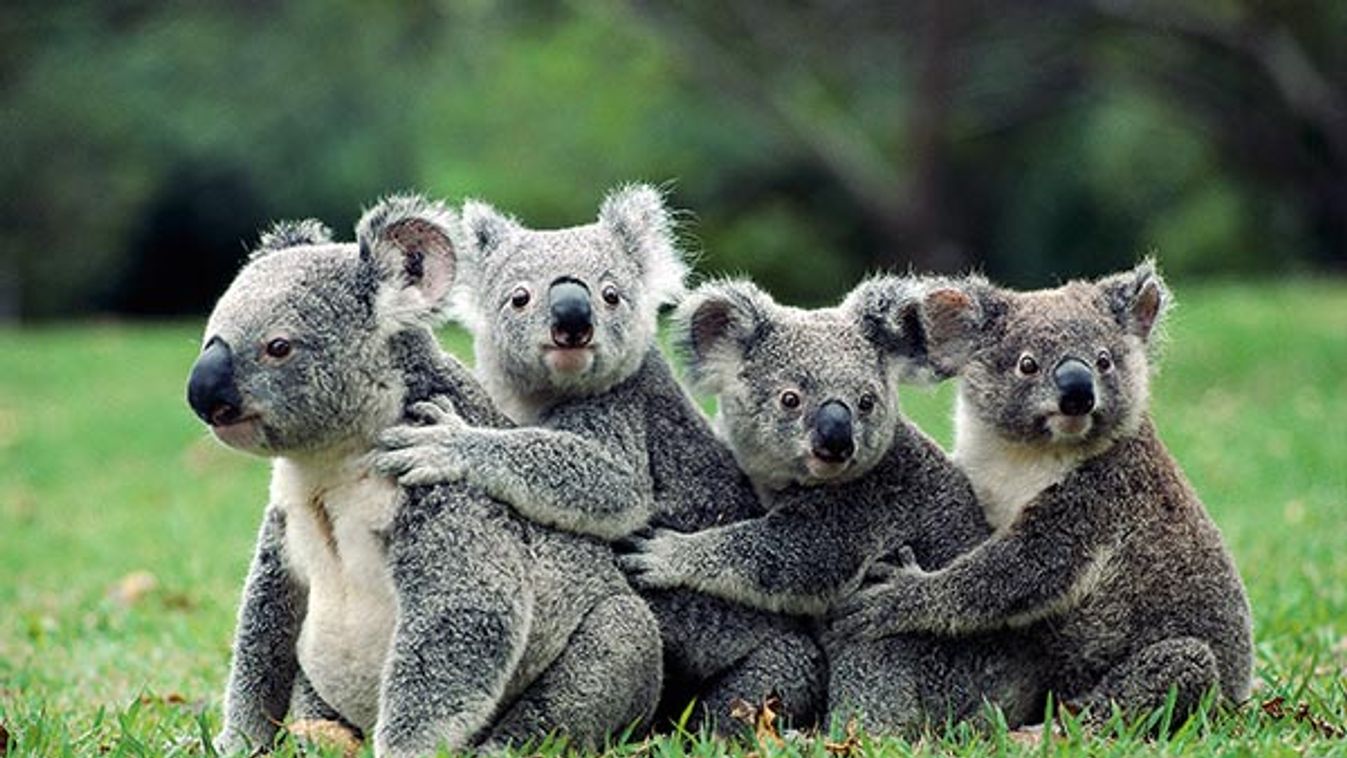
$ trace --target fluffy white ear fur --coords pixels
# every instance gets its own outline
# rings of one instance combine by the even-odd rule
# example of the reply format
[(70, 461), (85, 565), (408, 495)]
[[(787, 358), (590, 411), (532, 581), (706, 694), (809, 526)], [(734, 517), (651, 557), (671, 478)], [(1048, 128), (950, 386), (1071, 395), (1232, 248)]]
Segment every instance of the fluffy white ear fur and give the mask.
[(258, 245), (250, 255), (249, 261), (274, 251), (302, 245), (318, 245), (332, 242), (332, 234), (330, 228), (317, 219), (310, 218), (299, 220), (284, 220), (275, 222), (269, 229), (261, 234)]
[(698, 287), (683, 300), (674, 313), (672, 334), (676, 347), (684, 357), (691, 382), (698, 391), (713, 394), (719, 393), (737, 372), (747, 345), (753, 341), (775, 305), (770, 296), (748, 280), (721, 280), (706, 283)]
[(459, 224), (457, 215), (443, 203), (412, 194), (402, 194), (383, 198), (363, 214), (356, 227), (356, 236), (362, 259), (372, 268), (380, 285), (377, 299), (381, 317), (389, 317), (398, 323), (427, 320), (433, 322), (442, 319), (449, 306), (450, 296), (459, 273)]
[(635, 260), (642, 273), (646, 292), (656, 305), (677, 302), (686, 291), (685, 282), (688, 272), (688, 267), (677, 247), (674, 221), (661, 193), (650, 185), (635, 184), (621, 187), (609, 193), (601, 205), (598, 218), (600, 223), (610, 228), (624, 249)]
[(1148, 345), (1160, 342), (1155, 335), (1163, 333), (1163, 323), (1174, 299), (1158, 271), (1154, 258), (1146, 258), (1130, 271), (1106, 277), (1097, 282), (1104, 294), (1110, 309), (1122, 327)]

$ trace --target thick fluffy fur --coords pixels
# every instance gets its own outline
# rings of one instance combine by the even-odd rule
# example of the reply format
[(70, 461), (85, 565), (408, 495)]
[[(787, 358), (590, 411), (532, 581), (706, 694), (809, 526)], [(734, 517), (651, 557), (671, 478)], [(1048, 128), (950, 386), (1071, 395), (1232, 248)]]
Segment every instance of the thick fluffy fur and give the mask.
[[(533, 426), (510, 430), (476, 428), (465, 420), (446, 419), (434, 428), (407, 427), (389, 435), (378, 465), (410, 484), (462, 479), (480, 486), (534, 521), (614, 541), (647, 524), (691, 531), (761, 513), (753, 488), (673, 376), (654, 341), (658, 307), (681, 289), (685, 268), (675, 248), (668, 212), (654, 189), (639, 186), (620, 189), (605, 199), (595, 224), (536, 232), (478, 202), (464, 208), (465, 236), (471, 241), (461, 314), (474, 332), (480, 375), (497, 403)], [(696, 695), (704, 712), (725, 723), (733, 697), (757, 700), (773, 690), (782, 695), (789, 715), (801, 720), (812, 716), (822, 689), (821, 653), (799, 621), (691, 592), (643, 592), (659, 620), (670, 684), (664, 701), (677, 711)], [(586, 347), (561, 354), (555, 349), (549, 301), (558, 282), (587, 293), (594, 336)]]
[[(923, 303), (931, 354), (958, 370), (961, 381), (955, 458), (968, 472), (998, 531), (988, 542), (937, 571), (899, 571), (886, 582), (859, 593), (839, 614), (838, 630), (874, 638), (898, 632), (927, 631), (959, 636), (1014, 626), (1040, 641), (1046, 657), (1045, 684), (1062, 701), (1106, 716), (1112, 703), (1133, 714), (1162, 705), (1171, 686), (1178, 691), (1177, 714), (1188, 714), (1206, 690), (1216, 687), (1227, 700), (1239, 702), (1249, 694), (1252, 650), (1249, 608), (1240, 577), (1214, 523), (1159, 439), (1147, 412), (1149, 353), (1170, 296), (1149, 261), (1133, 270), (1095, 282), (1073, 282), (1054, 290), (1012, 294), (975, 279), (934, 290)], [(1088, 367), (1095, 400), (1092, 412), (1070, 419), (1060, 412), (1053, 370), (1073, 358)]]
[[(837, 598), (857, 585), (865, 571), (906, 551), (924, 567), (944, 566), (990, 534), (968, 480), (933, 442), (902, 418), (897, 403), (897, 377), (922, 372), (924, 338), (911, 314), (917, 304), (915, 282), (887, 276), (861, 284), (840, 307), (807, 311), (781, 306), (746, 280), (703, 285), (680, 306), (676, 334), (702, 387), (718, 394), (721, 427), (740, 463), (769, 498), (772, 510), (762, 517), (687, 535), (664, 529), (650, 539), (637, 541), (621, 563), (641, 586), (690, 588), (765, 609), (823, 616)], [(1015, 722), (1034, 716), (1037, 704), (1033, 685), (1002, 676), (1020, 650), (988, 636), (974, 640), (942, 640), (904, 636), (873, 642), (825, 640), (832, 667), (829, 702), (837, 717), (858, 708), (871, 730), (895, 730), (972, 714), (989, 698), (1007, 705)], [(854, 450), (842, 461), (824, 460), (816, 454), (825, 406), (840, 404), (849, 410)]]
[[(658, 693), (662, 666), (654, 617), (607, 560), (606, 545), (519, 519), (509, 507), (469, 484), (403, 489), (371, 471), (368, 454), (378, 433), (404, 419), (439, 416), (444, 403), (475, 425), (509, 425), (463, 367), (442, 353), (429, 330), (453, 279), (455, 216), (444, 207), (408, 196), (377, 204), (359, 223), (357, 244), (331, 244), (317, 224), (289, 224), (272, 231), (217, 305), (206, 330), (207, 351), (229, 350), (229, 369), (210, 372), (215, 389), (205, 389), (202, 362), (193, 373), (194, 406), (208, 416), (211, 392), (230, 394), (239, 402), (239, 421), (212, 427), (229, 446), (275, 458), (271, 494), (240, 610), (222, 731), (215, 743), (224, 752), (269, 746), (293, 696), (299, 715), (335, 716), (372, 735), (379, 755), (421, 755), (437, 748), (492, 747), (541, 737), (555, 728), (591, 746), (652, 712)], [(273, 348), (277, 339), (289, 341), (287, 352)]]

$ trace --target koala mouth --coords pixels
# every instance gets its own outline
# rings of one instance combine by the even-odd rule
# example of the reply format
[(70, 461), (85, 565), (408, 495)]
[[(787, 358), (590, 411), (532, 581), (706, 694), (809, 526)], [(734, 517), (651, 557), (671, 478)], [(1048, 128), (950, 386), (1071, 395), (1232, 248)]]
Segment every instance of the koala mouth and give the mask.
[(810, 453), (805, 460), (805, 469), (811, 479), (817, 481), (827, 481), (841, 476), (851, 468), (855, 459), (850, 457), (840, 460), (826, 460)]
[(1048, 414), (1046, 421), (1046, 427), (1051, 437), (1054, 442), (1077, 442), (1083, 440), (1095, 426), (1093, 416), (1089, 414), (1073, 416), (1059, 413)]
[(212, 432), (219, 441), (230, 447), (247, 450), (259, 447), (265, 441), (262, 433), (260, 415), (252, 414), (235, 419), (227, 423), (214, 424), (210, 426)]
[(543, 361), (547, 368), (553, 372), (564, 375), (577, 375), (585, 373), (592, 368), (595, 356), (592, 344), (587, 346), (568, 348), (553, 346), (543, 346)]

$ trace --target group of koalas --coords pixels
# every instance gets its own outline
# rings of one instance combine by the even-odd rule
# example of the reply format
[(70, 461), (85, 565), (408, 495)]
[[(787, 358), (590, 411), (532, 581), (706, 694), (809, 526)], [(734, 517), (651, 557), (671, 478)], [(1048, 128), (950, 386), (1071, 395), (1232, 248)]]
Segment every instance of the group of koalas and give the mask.
[[(782, 305), (747, 280), (712, 281), (689, 292), (671, 213), (659, 191), (637, 184), (610, 193), (589, 225), (538, 231), (479, 201), (454, 208), (416, 196), (390, 196), (363, 214), (353, 243), (336, 242), (318, 221), (284, 222), (267, 231), (210, 318), (187, 388), (190, 405), (224, 444), (275, 459), (269, 497), (242, 600), (217, 750), (266, 749), (287, 717), (335, 719), (372, 738), (376, 755), (419, 755), (439, 749), (490, 751), (559, 733), (586, 747), (690, 713), (693, 726), (732, 732), (731, 701), (780, 697), (780, 711), (796, 725), (853, 717), (874, 733), (901, 733), (998, 709), (1012, 726), (1042, 719), (1048, 698), (1097, 718), (1170, 706), (1180, 718), (1211, 692), (1235, 703), (1248, 697), (1251, 674), (1251, 617), (1241, 580), (1215, 526), (1158, 438), (1147, 411), (1152, 349), (1171, 297), (1153, 266), (1044, 291), (1012, 292), (978, 277), (874, 276), (833, 307), (808, 311)], [(899, 381), (958, 380), (955, 451), (950, 456), (903, 417), (898, 406)], [(677, 304), (672, 329), (693, 386), (717, 398), (715, 426), (700, 412), (657, 344), (657, 315), (664, 304)], [(440, 348), (431, 328), (451, 317), (474, 335), (476, 375)]]

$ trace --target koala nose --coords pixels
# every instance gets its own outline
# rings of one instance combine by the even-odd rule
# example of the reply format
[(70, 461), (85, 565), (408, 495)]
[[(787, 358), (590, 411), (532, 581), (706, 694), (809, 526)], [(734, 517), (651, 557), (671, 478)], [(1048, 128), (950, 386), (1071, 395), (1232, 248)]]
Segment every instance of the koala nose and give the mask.
[(841, 462), (849, 459), (854, 451), (852, 416), (850, 409), (842, 401), (830, 400), (821, 405), (815, 416), (812, 446), (812, 453), (821, 460), (832, 462)]
[(590, 304), (589, 290), (579, 281), (567, 277), (554, 281), (549, 290), (549, 306), (552, 319), (551, 334), (553, 341), (558, 347), (573, 348), (583, 347), (589, 343), (593, 334), (592, 310)]
[(1093, 372), (1082, 361), (1071, 358), (1060, 362), (1054, 372), (1053, 378), (1058, 390), (1059, 411), (1068, 416), (1081, 416), (1090, 412), (1095, 404)]
[(238, 419), (241, 413), (242, 399), (234, 383), (232, 353), (228, 343), (218, 337), (213, 337), (208, 343), (191, 370), (188, 385), (187, 398), (190, 406), (203, 421), (213, 426), (228, 424)]

